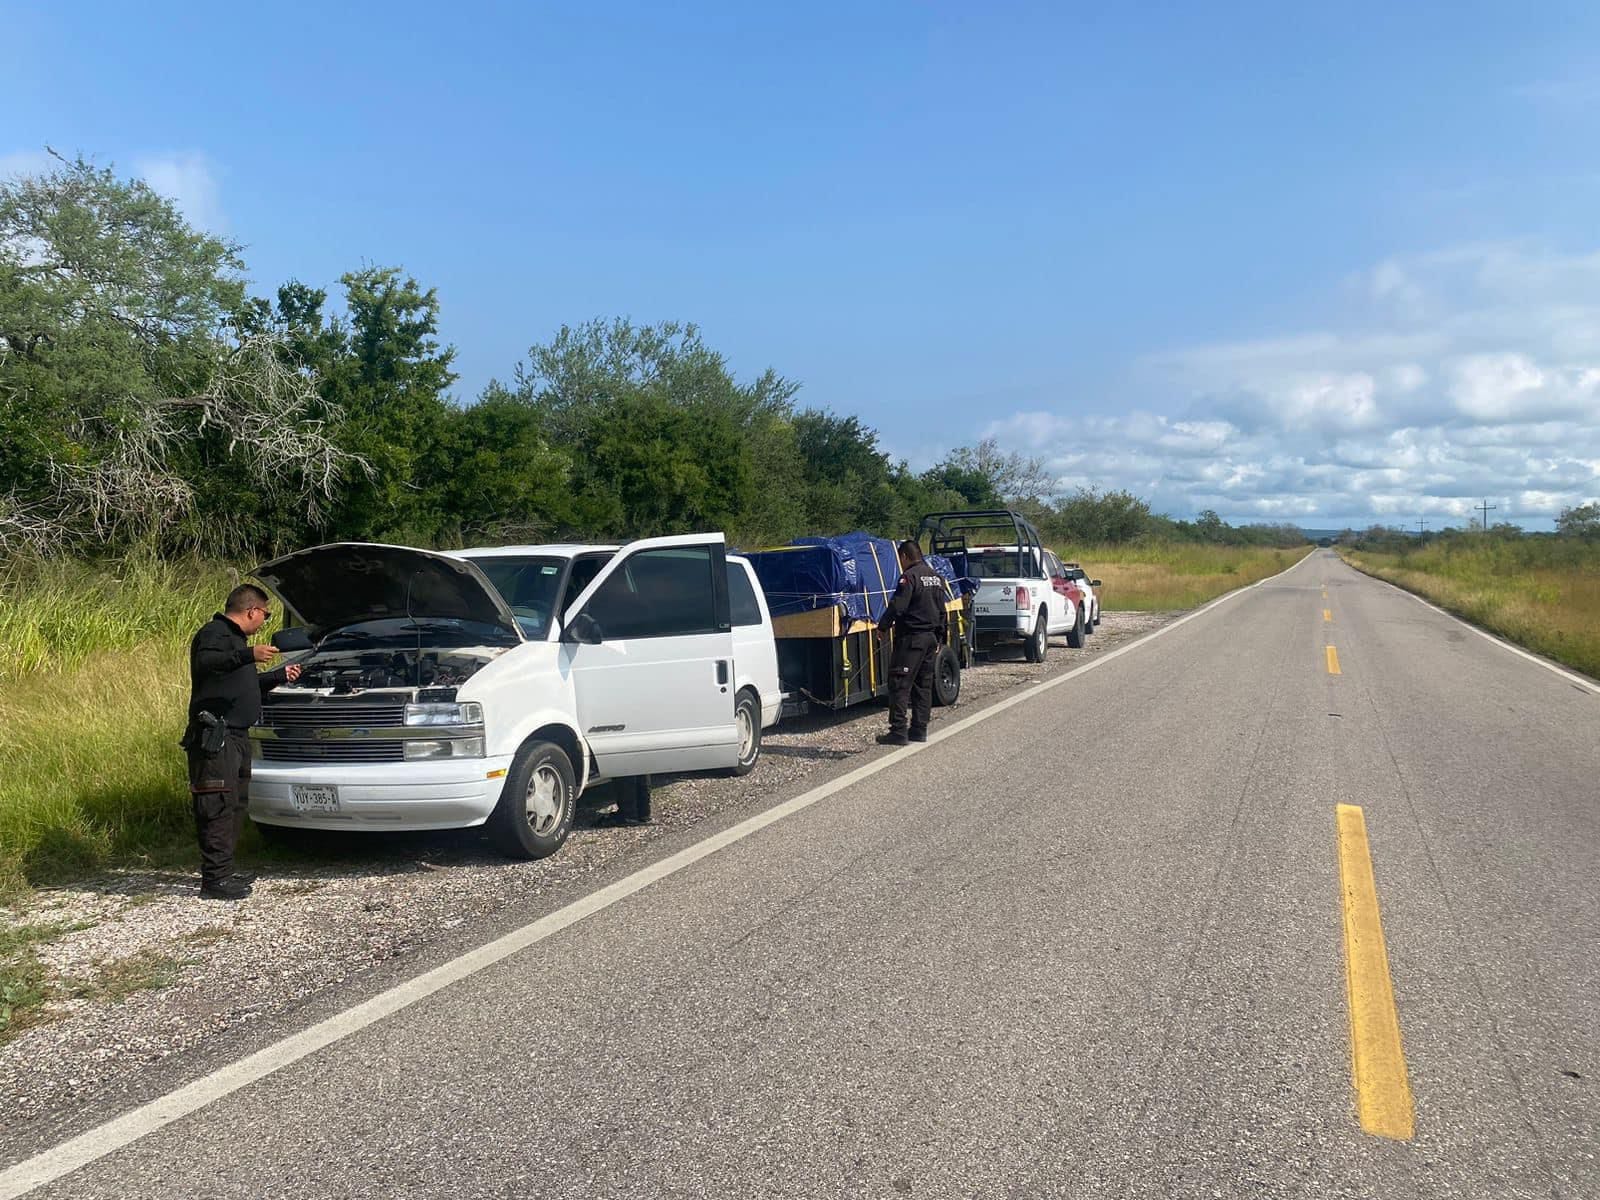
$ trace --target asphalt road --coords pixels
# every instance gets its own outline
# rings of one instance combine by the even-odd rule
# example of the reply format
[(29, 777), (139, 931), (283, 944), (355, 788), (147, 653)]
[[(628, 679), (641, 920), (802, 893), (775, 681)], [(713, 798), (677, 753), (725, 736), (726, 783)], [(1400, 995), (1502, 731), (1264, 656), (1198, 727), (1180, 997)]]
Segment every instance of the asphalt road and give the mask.
[[(424, 999), (45, 1186), (37, 1196), (1169, 1196), (1600, 1197), (1600, 696), (1513, 654), (1319, 551), (1296, 568), (1086, 672), (1004, 708)], [(1368, 1135), (1356, 1118), (1335, 807), (1358, 804), (1365, 815), (1416, 1127), (1410, 1141)]]

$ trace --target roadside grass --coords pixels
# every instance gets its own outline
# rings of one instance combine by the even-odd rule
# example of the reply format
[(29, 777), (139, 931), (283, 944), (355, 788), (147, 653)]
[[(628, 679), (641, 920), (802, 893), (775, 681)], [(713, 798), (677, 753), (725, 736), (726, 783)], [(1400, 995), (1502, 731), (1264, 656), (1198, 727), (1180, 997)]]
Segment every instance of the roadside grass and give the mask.
[(0, 927), (0, 1043), (39, 1023), (43, 1016), (43, 1005), (52, 995), (48, 973), (37, 956), (36, 948), (85, 927), (84, 923), (54, 922)]
[(217, 564), (131, 560), (114, 568), (54, 562), (0, 576), (0, 904), (25, 897), (33, 884), (79, 876), (115, 863), (163, 866), (187, 861), (193, 833), (179, 748), (187, 696), (187, 642), (239, 576)]
[(152, 949), (144, 949), (128, 956), (99, 964), (91, 978), (64, 980), (66, 993), (74, 998), (120, 1003), (138, 992), (164, 989), (175, 983), (187, 962)]
[(1079, 562), (1092, 578), (1102, 579), (1101, 600), (1103, 610), (1166, 611), (1194, 608), (1229, 591), (1281, 572), (1310, 552), (1310, 546), (1287, 549), (1180, 543), (1154, 543), (1110, 546), (1054, 546), (1062, 560)]
[(1600, 544), (1572, 539), (1536, 538), (1507, 539), (1477, 536), (1437, 541), (1413, 550), (1390, 553), (1342, 548), (1340, 554), (1355, 567), (1415, 593), (1465, 619), (1536, 652), (1600, 679)]

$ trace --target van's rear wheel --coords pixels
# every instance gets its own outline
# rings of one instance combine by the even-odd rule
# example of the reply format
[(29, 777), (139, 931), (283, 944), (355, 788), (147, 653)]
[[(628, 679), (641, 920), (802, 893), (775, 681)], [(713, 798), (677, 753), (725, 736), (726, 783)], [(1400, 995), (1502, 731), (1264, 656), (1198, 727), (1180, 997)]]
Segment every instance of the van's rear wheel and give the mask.
[(933, 701), (937, 706), (949, 706), (955, 704), (959, 696), (961, 685), (961, 669), (959, 659), (954, 648), (948, 645), (942, 645), (937, 654), (934, 666)]
[(739, 741), (739, 759), (735, 766), (729, 769), (729, 775), (740, 776), (748, 774), (758, 761), (761, 749), (761, 711), (758, 698), (752, 690), (745, 689), (738, 692), (735, 715)]
[(515, 757), (496, 808), (488, 823), (488, 834), (498, 849), (510, 857), (533, 859), (549, 856), (560, 848), (570, 831), (576, 804), (576, 779), (569, 757), (558, 744), (542, 741), (526, 744)]

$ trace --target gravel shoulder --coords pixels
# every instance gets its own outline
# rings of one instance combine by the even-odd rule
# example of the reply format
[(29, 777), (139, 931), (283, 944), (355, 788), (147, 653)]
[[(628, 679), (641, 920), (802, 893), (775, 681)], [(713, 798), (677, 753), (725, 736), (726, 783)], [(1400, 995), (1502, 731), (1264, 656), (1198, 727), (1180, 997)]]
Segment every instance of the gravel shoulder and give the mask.
[[(603, 787), (583, 799), (574, 830), (561, 853), (541, 862), (510, 862), (493, 853), (473, 830), (441, 835), (367, 835), (332, 839), (293, 862), (265, 869), (250, 900), (230, 905), (200, 901), (193, 873), (121, 871), (38, 892), (23, 910), (0, 908), (0, 930), (55, 927), (34, 949), (53, 995), (34, 1024), (0, 1046), (0, 1158), (13, 1159), (198, 1073), (209, 1060), (224, 1061), (344, 1005), (350, 997), (424, 969), (436, 960), (525, 922), (716, 828), (824, 781), (880, 749), (873, 740), (885, 727), (882, 704), (790, 719), (767, 734), (761, 761), (747, 777), (672, 776), (656, 781), (653, 825), (635, 830), (597, 827), (613, 803)], [(1016, 689), (1059, 674), (1166, 625), (1181, 613), (1108, 613), (1084, 650), (1070, 650), (1057, 638), (1042, 665), (1004, 657), (964, 673), (961, 701), (954, 709), (935, 709), (935, 721), (972, 712)]]

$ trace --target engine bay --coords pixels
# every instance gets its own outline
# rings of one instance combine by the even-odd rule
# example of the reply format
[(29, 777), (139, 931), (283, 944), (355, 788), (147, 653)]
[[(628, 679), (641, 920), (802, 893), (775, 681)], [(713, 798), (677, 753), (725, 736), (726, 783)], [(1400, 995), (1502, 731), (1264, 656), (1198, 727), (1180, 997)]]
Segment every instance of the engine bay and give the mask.
[(326, 695), (345, 696), (376, 689), (429, 689), (454, 688), (465, 682), (501, 651), (487, 648), (475, 654), (461, 650), (405, 650), (393, 649), (320, 653), (301, 661), (302, 672), (296, 683), (279, 688), (279, 693), (311, 691)]

